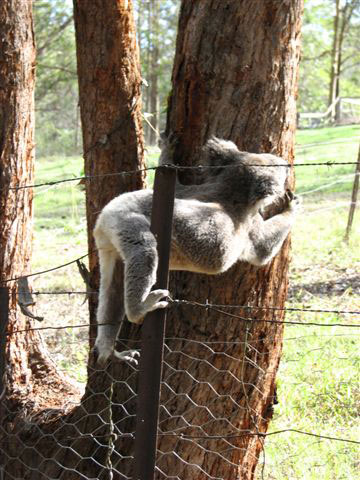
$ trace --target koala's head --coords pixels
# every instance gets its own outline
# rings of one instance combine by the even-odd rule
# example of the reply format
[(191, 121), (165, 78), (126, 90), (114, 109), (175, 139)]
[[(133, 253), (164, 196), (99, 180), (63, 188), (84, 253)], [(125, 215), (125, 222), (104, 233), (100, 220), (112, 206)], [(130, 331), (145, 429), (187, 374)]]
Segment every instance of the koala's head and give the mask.
[(223, 182), (229, 193), (235, 194), (239, 203), (245, 203), (259, 207), (268, 205), (276, 200), (277, 197), (282, 197), (285, 192), (285, 185), (289, 169), (288, 163), (280, 157), (270, 154), (256, 154), (239, 151), (236, 145), (232, 142), (212, 137), (205, 145), (203, 149), (205, 163), (210, 165), (207, 174), (207, 180), (214, 181), (214, 177)]

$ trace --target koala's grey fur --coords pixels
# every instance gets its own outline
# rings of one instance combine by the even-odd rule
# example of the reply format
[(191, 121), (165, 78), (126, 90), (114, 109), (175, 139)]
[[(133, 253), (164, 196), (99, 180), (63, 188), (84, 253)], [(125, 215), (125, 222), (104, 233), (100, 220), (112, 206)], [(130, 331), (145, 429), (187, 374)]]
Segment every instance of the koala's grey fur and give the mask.
[[(239, 260), (259, 266), (267, 264), (279, 251), (293, 223), (297, 200), (285, 187), (288, 169), (287, 164), (283, 159), (270, 154), (252, 154), (239, 151), (233, 142), (212, 138), (206, 144), (203, 150), (206, 164), (214, 167), (205, 169), (204, 183), (197, 185), (177, 185), (174, 210), (170, 265), (170, 270), (184, 270), (214, 275), (224, 272)], [(158, 260), (155, 239), (150, 230), (150, 221), (153, 191), (148, 189), (122, 194), (105, 206), (98, 218), (94, 234), (99, 254), (101, 279), (97, 320), (99, 324), (95, 346), (99, 364), (103, 365), (112, 354), (125, 360), (134, 361), (134, 352), (114, 352), (114, 346), (122, 315), (115, 318), (109, 302), (115, 264), (119, 257), (123, 260), (125, 268), (124, 308), (128, 320), (135, 323), (141, 323), (146, 313), (169, 304), (164, 298), (170, 294), (167, 290), (150, 290), (155, 283)], [(282, 202), (284, 207), (282, 212), (266, 220), (261, 216), (261, 209), (277, 200)], [(161, 163), (167, 163), (166, 144), (161, 156)]]

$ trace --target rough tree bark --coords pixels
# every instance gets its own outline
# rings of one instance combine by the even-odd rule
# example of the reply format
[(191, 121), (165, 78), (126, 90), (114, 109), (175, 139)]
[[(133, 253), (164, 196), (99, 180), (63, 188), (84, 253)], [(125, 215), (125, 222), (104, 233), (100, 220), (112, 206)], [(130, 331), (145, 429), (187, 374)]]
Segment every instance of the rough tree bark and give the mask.
[[(8, 345), (8, 371), (6, 415), (0, 429), (3, 478), (50, 479), (98, 479), (109, 478), (109, 397), (113, 378), (118, 378), (116, 367), (107, 371), (94, 371), (89, 363), (89, 381), (83, 398), (58, 374), (41, 349), (41, 340), (33, 331), (21, 335), (11, 335)], [(143, 145), (140, 118), (140, 73), (131, 0), (74, 0), (81, 110), (85, 156), (85, 173), (90, 176), (102, 175), (86, 182), (87, 210), (89, 234), (90, 266), (90, 286), (97, 290), (98, 282), (97, 258), (94, 249), (92, 231), (97, 214), (110, 199), (124, 191), (141, 188), (144, 183), (144, 174), (121, 176), (110, 174), (126, 170), (135, 170), (143, 167)], [(0, 5), (1, 35), (5, 62), (0, 64), (1, 136), (1, 242), (1, 276), (8, 278), (26, 273), (29, 259), (31, 231), (25, 222), (31, 215), (31, 190), (9, 191), (9, 185), (32, 183), (32, 139), (34, 55), (31, 3), (20, 0), (7, 0)], [(15, 289), (12, 296), (12, 317), (8, 333), (28, 327), (29, 323), (16, 314)], [(96, 306), (96, 296), (91, 296), (90, 315), (93, 322)], [(96, 334), (94, 327), (90, 333), (90, 343)], [(113, 401), (118, 402), (115, 391)]]
[[(286, 298), (289, 245), (288, 241), (277, 256), (266, 268), (256, 268), (248, 264), (238, 264), (225, 274), (215, 277), (179, 272), (172, 276), (171, 293), (174, 298), (213, 304), (246, 305), (261, 308), (253, 310), (241, 309), (221, 309), (249, 320), (230, 317), (213, 310), (185, 305), (169, 312), (167, 324), (167, 342), (160, 416), (160, 434), (176, 431), (184, 437), (160, 435), (157, 467), (164, 473), (179, 478), (206, 479), (208, 475), (226, 479), (253, 479), (263, 441), (256, 433), (266, 432), (272, 415), (276, 387), (275, 376), (281, 356), (283, 325), (264, 320), (283, 320), (283, 312), (265, 310), (270, 306), (283, 307)], [(199, 148), (211, 134), (234, 141), (240, 149), (252, 152), (273, 152), (292, 162), (294, 155), (294, 133), (296, 122), (295, 100), (297, 87), (302, 0), (274, 1), (255, 0), (251, 3), (244, 1), (232, 2), (220, 0), (182, 0), (176, 52), (167, 120), (167, 134), (177, 138), (173, 154), (174, 163), (190, 165), (195, 161)], [(207, 436), (241, 435), (228, 439), (192, 439), (192, 437)], [(246, 344), (232, 344), (235, 340)], [(293, 187), (293, 177), (288, 182)]]
[[(144, 175), (120, 176), (105, 176), (112, 173), (144, 167), (140, 96), (141, 79), (134, 21), (132, 17), (132, 3), (124, 0), (113, 0), (106, 2), (99, 0), (90, 0), (82, 1), (74, 0), (74, 16), (75, 22), (81, 118), (83, 129), (83, 138), (85, 162), (85, 175), (106, 175), (86, 182), (86, 202), (88, 226), (88, 237), (90, 257), (91, 287), (97, 289), (99, 275), (94, 240), (92, 234), (97, 215), (104, 205), (121, 192), (139, 189), (144, 186)], [(90, 299), (90, 317), (93, 324), (96, 309)]]

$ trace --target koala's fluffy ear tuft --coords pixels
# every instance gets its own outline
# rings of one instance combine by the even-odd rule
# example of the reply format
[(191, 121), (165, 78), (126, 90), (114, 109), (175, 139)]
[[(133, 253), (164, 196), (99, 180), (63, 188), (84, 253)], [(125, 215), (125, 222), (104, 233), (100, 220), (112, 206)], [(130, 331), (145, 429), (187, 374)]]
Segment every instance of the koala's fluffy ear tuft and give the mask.
[(206, 143), (203, 148), (203, 153), (207, 160), (206, 164), (207, 163), (214, 166), (219, 165), (226, 165), (234, 163), (234, 158), (239, 152), (238, 148), (233, 142), (220, 139), (216, 137), (211, 137)]
[[(211, 137), (206, 143), (202, 149), (201, 163), (215, 167), (220, 166), (218, 167), (225, 166), (235, 164), (239, 161), (239, 151), (237, 147), (233, 142), (225, 140), (220, 139), (216, 137)], [(208, 170), (207, 175), (212, 177), (217, 175), (223, 170), (220, 168), (210, 169)]]

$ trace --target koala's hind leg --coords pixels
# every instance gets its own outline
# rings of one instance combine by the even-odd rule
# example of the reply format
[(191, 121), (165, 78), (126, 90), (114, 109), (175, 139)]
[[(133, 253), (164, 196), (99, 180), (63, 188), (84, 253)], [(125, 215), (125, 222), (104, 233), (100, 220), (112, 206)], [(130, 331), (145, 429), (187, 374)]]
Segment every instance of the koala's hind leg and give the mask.
[[(100, 263), (100, 281), (99, 300), (97, 314), (98, 331), (94, 349), (97, 355), (97, 363), (102, 366), (105, 364), (108, 359), (114, 352), (114, 348), (121, 321), (124, 317), (124, 313), (122, 293), (116, 283), (115, 272), (116, 263), (119, 256), (115, 249), (111, 245), (102, 243), (98, 247), (98, 251)], [(97, 243), (100, 243), (97, 238)]]
[(149, 221), (146, 216), (140, 213), (132, 212), (123, 216), (119, 221), (121, 227), (118, 231), (114, 231), (111, 237), (111, 241), (118, 250), (124, 261), (125, 267), (125, 288), (124, 292), (125, 312), (129, 321), (136, 323), (142, 323), (143, 317), (149, 312), (159, 308), (165, 308), (169, 303), (162, 299), (170, 293), (166, 290), (161, 289), (150, 291), (155, 283), (158, 263), (158, 258), (156, 246), (156, 240), (150, 229)]

